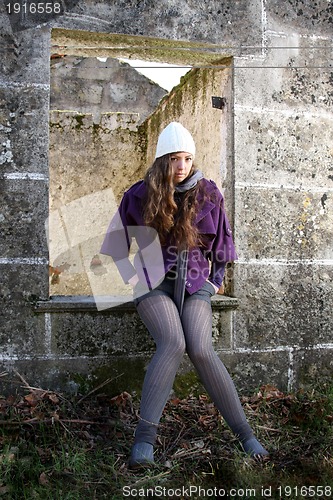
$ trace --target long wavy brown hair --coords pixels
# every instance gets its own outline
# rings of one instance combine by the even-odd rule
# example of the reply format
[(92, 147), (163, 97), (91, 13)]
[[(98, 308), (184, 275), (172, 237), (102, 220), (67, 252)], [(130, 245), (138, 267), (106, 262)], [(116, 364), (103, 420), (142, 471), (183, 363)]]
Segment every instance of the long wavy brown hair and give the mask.
[[(170, 160), (170, 155), (168, 154), (155, 160), (151, 167), (147, 171), (144, 180), (147, 186), (147, 196), (144, 202), (143, 211), (144, 223), (157, 230), (162, 246), (168, 240), (179, 249), (192, 248), (201, 244), (201, 239), (197, 229), (194, 224), (196, 215), (199, 209), (198, 200), (198, 192), (202, 189), (200, 180), (194, 188), (180, 195), (176, 192)], [(193, 164), (189, 176), (194, 174), (196, 170)]]

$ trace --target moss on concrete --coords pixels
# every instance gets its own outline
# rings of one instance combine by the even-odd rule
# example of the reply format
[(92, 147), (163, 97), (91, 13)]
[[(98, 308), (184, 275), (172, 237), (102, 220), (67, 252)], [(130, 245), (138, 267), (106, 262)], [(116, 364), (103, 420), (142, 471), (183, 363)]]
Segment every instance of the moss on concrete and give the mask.
[(52, 29), (52, 44), (56, 50), (60, 45), (62, 54), (86, 56), (122, 57), (155, 61), (194, 65), (201, 64), (209, 65), (216, 64), (224, 56), (230, 54), (230, 48), (223, 45), (200, 42), (180, 41), (168, 39), (142, 36), (108, 33), (100, 33), (78, 30), (73, 30), (58, 28)]
[(101, 365), (89, 374), (76, 373), (71, 376), (72, 379), (78, 387), (78, 391), (82, 394), (86, 394), (100, 386), (102, 387), (95, 392), (102, 392), (112, 397), (124, 391), (141, 395), (142, 386), (145, 373), (145, 361), (139, 357), (138, 359), (125, 357), (121, 358), (113, 359), (110, 363)]
[[(98, 136), (102, 128), (99, 124), (93, 123), (92, 128), (93, 140), (95, 140)], [(103, 128), (103, 132), (106, 132), (105, 128), (104, 130)]]
[(78, 115), (73, 116), (73, 120), (77, 121), (76, 122), (76, 125), (75, 123), (74, 127), (76, 130), (80, 130), (83, 126), (83, 120), (85, 115), (81, 114), (76, 114)]
[[(124, 391), (136, 395), (140, 398), (145, 374), (145, 368), (146, 362), (141, 358), (133, 358), (123, 357), (114, 359), (108, 364), (104, 364), (95, 369), (89, 374), (76, 373), (71, 375), (72, 380), (77, 385), (79, 394), (87, 394), (100, 386), (102, 387), (95, 392), (102, 392), (112, 397)], [(198, 396), (206, 392), (198, 376), (195, 371), (192, 370), (185, 373), (177, 374), (175, 380), (173, 388), (175, 395), (181, 399), (188, 397), (190, 395)]]
[(202, 385), (198, 376), (195, 371), (190, 371), (183, 374), (178, 374), (175, 379), (174, 386), (174, 390), (176, 395), (181, 399), (190, 396), (188, 395), (193, 395), (197, 396), (205, 392), (205, 390)]

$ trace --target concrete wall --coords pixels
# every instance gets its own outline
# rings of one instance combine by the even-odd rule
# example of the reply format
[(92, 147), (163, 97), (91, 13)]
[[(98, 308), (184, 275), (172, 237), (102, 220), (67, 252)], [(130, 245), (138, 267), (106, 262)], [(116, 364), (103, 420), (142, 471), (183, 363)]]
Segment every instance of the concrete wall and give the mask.
[[(123, 192), (142, 175), (146, 149), (142, 149), (142, 139), (137, 132), (138, 128), (139, 115), (135, 113), (102, 113), (98, 124), (94, 123), (93, 115), (62, 111), (50, 111), (50, 148), (49, 152), (50, 170), (50, 216), (48, 220), (50, 273), (50, 295), (93, 295), (92, 285), (100, 290), (110, 287), (91, 283), (98, 276), (100, 281), (111, 280), (102, 269), (94, 267), (94, 257), (98, 256), (101, 245), (112, 216), (116, 211)], [(120, 290), (128, 290), (112, 266), (112, 282), (113, 294), (117, 293), (116, 282)], [(107, 260), (101, 256), (102, 261)]]
[(332, 312), (333, 216), (332, 148), (333, 144), (332, 113), (332, 71), (328, 64), (332, 54), (330, 43), (325, 37), (302, 28), (297, 32), (268, 12), (266, 21), (276, 30), (270, 33), (261, 55), (249, 63), (249, 58), (235, 58), (235, 83), (235, 223), (236, 241), (240, 256), (234, 275), (234, 290), (242, 305), (235, 318), (234, 344), (243, 352), (251, 352), (258, 363), (264, 364), (268, 353), (283, 360), (282, 366), (288, 366), (289, 385), (311, 382), (332, 373), (332, 345), (333, 335)]
[[(33, 18), (29, 29), (12, 28), (3, 6), (0, 11), (2, 53), (0, 79), (1, 251), (1, 318), (2, 370), (18, 369), (34, 385), (74, 388), (83, 381), (89, 383), (122, 373), (129, 365), (127, 356), (118, 352), (125, 331), (135, 331), (141, 339), (142, 353), (130, 351), (137, 381), (150, 351), (148, 338), (134, 312), (113, 308), (112, 312), (97, 313), (83, 303), (48, 303), (48, 254), (44, 223), (48, 215), (49, 153), (50, 44), (52, 27), (89, 31), (89, 41), (104, 39), (111, 33), (130, 35), (127, 50), (135, 45), (153, 58), (177, 58), (173, 41), (181, 40), (188, 58), (203, 62), (208, 53), (232, 58), (233, 105), (230, 113), (234, 117), (229, 177), (234, 186), (234, 231), (240, 259), (234, 268), (234, 292), (239, 300), (239, 309), (224, 309), (224, 320), (214, 304), (218, 332), (231, 327), (230, 337), (217, 344), (219, 352), (234, 376), (239, 388), (248, 391), (262, 383), (277, 383), (283, 390), (332, 378), (332, 190), (332, 71), (331, 67), (332, 5), (324, 0), (314, 3), (302, 2), (282, 4), (276, 0), (244, 0), (236, 3), (222, 2), (217, 10), (213, 1), (202, 3), (171, 2), (166, 0), (155, 4), (128, 2), (99, 3), (73, 2), (72, 10), (41, 25)], [(85, 340), (79, 345), (88, 324), (91, 332), (101, 329), (104, 333), (93, 338), (94, 348), (88, 349)], [(121, 379), (130, 390), (131, 375)], [(44, 299), (44, 306), (40, 301), (37, 313), (33, 306), (37, 299)], [(137, 38), (136, 35), (160, 38), (164, 40)], [(118, 346), (108, 342), (119, 338)]]
[(54, 53), (51, 62), (51, 88), (50, 109), (55, 110), (73, 110), (83, 113), (93, 113), (94, 122), (99, 124), (102, 113), (117, 112), (137, 113), (139, 117), (139, 123), (143, 122), (155, 109), (158, 103), (167, 92), (126, 63), (116, 59), (108, 58), (104, 61), (94, 57), (81, 57), (69, 56), (57, 57)]
[[(212, 179), (220, 186), (230, 184), (228, 175), (232, 169), (230, 139), (232, 135), (231, 114), (233, 97), (232, 92), (232, 75), (230, 59), (222, 59), (219, 64), (208, 69), (193, 70), (185, 76), (180, 87), (173, 90), (169, 96), (163, 100), (155, 112), (145, 121), (147, 140), (147, 164), (153, 162), (158, 135), (170, 121), (179, 121), (189, 129), (196, 143), (196, 152), (195, 163), (197, 167), (201, 169), (206, 177)], [(212, 96), (220, 96), (225, 98), (226, 104), (222, 109), (212, 108)]]

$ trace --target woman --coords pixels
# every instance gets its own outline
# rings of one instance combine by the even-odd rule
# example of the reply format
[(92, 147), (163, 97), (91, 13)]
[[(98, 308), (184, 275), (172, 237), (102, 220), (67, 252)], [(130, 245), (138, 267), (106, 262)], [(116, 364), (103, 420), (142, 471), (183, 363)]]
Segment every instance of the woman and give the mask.
[[(194, 365), (208, 393), (234, 433), (239, 438), (245, 452), (256, 459), (269, 454), (256, 439), (246, 418), (230, 376), (212, 346), (212, 313), (210, 299), (221, 287), (226, 263), (237, 258), (227, 217), (225, 213), (222, 195), (214, 183), (205, 179), (200, 171), (194, 168), (195, 144), (189, 131), (179, 123), (173, 121), (163, 130), (158, 139), (155, 160), (143, 180), (135, 184), (124, 195), (117, 214), (112, 221), (100, 252), (112, 256), (125, 282), (133, 285), (136, 308), (141, 318), (156, 343), (156, 351), (147, 370), (143, 386), (139, 420), (130, 459), (131, 468), (154, 464), (153, 448), (161, 415), (173, 385), (176, 373), (185, 351)], [(127, 257), (133, 234), (137, 239), (139, 251), (133, 266)], [(157, 234), (162, 256), (162, 267), (159, 262), (156, 240)]]

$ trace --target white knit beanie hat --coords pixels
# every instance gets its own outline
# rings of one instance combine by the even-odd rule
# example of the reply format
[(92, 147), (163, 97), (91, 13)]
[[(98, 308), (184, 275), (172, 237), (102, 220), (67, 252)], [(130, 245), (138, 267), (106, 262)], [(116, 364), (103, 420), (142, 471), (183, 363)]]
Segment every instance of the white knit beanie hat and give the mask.
[(177, 122), (172, 122), (166, 127), (165, 127), (159, 136), (156, 149), (155, 159), (165, 155), (166, 154), (176, 152), (183, 152), (190, 153), (195, 157), (195, 144), (193, 138), (188, 130), (179, 123)]

